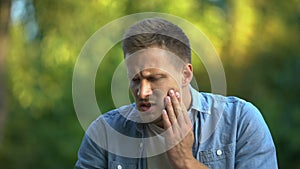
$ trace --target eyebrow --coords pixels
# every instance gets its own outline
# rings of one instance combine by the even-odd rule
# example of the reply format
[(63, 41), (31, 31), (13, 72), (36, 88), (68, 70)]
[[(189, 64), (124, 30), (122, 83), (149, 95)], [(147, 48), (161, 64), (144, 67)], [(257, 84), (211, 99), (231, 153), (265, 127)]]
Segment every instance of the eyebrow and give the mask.
[(147, 72), (145, 76), (142, 70), (141, 72), (137, 73), (140, 75), (142, 75), (140, 76), (147, 78), (145, 77), (158, 76), (166, 76), (164, 73), (160, 72), (154, 72), (156, 71), (152, 72), (147, 73), (149, 72)]
[(146, 76), (145, 73), (142, 71), (140, 71), (136, 73), (133, 75), (134, 74), (130, 75), (130, 74), (134, 72), (129, 73), (128, 71), (129, 74), (128, 75), (129, 79), (131, 76), (131, 80), (132, 78), (136, 78), (138, 76), (144, 77), (145, 78), (153, 76), (161, 76), (166, 77), (167, 75), (168, 74), (164, 71), (152, 70), (147, 70), (146, 72)]

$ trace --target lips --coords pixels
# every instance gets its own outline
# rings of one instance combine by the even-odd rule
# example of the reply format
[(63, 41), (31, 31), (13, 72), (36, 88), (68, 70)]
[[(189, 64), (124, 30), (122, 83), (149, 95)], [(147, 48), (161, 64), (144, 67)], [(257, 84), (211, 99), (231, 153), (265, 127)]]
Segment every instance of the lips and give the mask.
[(156, 104), (148, 102), (147, 102), (142, 102), (138, 104), (138, 109), (141, 111), (149, 111), (151, 107), (152, 107)]

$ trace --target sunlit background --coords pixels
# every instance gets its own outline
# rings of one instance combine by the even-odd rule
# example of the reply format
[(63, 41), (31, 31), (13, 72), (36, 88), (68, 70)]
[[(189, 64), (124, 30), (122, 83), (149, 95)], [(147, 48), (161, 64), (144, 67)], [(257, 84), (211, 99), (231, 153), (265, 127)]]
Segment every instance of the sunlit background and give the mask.
[[(223, 63), (225, 69), (228, 88), (228, 95), (238, 96), (254, 103), (261, 111), (270, 129), (277, 148), (277, 155), (280, 168), (300, 168), (300, 61), (300, 4), (298, 0), (266, 0), (262, 1), (244, 0), (154, 0), (150, 1), (108, 0), (0, 0), (0, 121), (0, 168), (6, 169), (29, 168), (45, 168), (66, 169), (73, 168), (84, 132), (77, 119), (72, 100), (72, 72), (78, 55), (84, 44), (93, 33), (109, 22), (123, 16), (139, 12), (163, 12), (181, 17), (191, 22), (206, 34), (214, 45)], [(122, 53), (119, 43), (109, 52), (100, 66), (96, 80), (96, 93), (99, 106), (103, 112), (114, 108), (110, 94), (110, 83), (113, 72), (122, 59)], [(195, 76), (201, 91), (210, 92), (210, 85), (208, 76), (200, 60), (194, 59)]]

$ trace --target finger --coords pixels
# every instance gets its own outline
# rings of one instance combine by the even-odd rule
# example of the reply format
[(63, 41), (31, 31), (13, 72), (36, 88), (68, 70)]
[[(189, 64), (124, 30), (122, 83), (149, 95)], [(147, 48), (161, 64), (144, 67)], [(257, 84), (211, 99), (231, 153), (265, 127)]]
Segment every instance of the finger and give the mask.
[(164, 109), (162, 112), (163, 125), (165, 130), (165, 134), (164, 132), (163, 135), (165, 139), (166, 143), (165, 145), (168, 150), (173, 145), (172, 143), (174, 140), (174, 135), (172, 126), (171, 121), (170, 121), (166, 110)]
[(170, 96), (166, 96), (165, 101), (166, 109), (168, 117), (172, 125), (173, 124), (174, 124), (177, 119), (176, 120), (176, 115), (174, 114), (174, 110), (172, 105)]
[(191, 121), (188, 115), (187, 109), (183, 103), (181, 101), (181, 97), (179, 93), (180, 92), (176, 92), (175, 94), (177, 98), (178, 102), (181, 106), (182, 118), (183, 118), (185, 123), (187, 124), (191, 124)]
[(177, 117), (178, 117), (182, 110), (180, 104), (179, 104), (177, 96), (179, 96), (179, 94), (177, 91), (176, 93), (178, 93), (178, 94), (175, 94), (175, 92), (174, 90), (170, 90), (169, 93), (171, 100), (172, 105), (173, 107), (174, 113), (176, 116)]
[(165, 109), (163, 109), (162, 114), (163, 123), (164, 127), (165, 130), (169, 129), (172, 125), (170, 120), (169, 119), (167, 112)]
[(178, 100), (179, 104), (181, 104), (181, 100), (180, 93), (179, 92), (175, 92), (175, 95)]
[(172, 101), (173, 108), (176, 116), (177, 117), (177, 121), (179, 125), (179, 127), (183, 127), (181, 126), (185, 125), (186, 121), (184, 116), (183, 115), (185, 112), (186, 114), (186, 109), (184, 105), (181, 102), (181, 98), (179, 92), (175, 92), (175, 96), (173, 97), (171, 101)]

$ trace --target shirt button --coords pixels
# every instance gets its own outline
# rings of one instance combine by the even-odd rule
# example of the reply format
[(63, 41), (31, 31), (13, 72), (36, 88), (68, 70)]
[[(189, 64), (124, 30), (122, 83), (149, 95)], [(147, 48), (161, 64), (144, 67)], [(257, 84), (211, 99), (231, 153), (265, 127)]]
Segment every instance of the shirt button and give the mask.
[(123, 166), (119, 165), (118, 164), (117, 169), (122, 169), (122, 167)]
[(222, 155), (222, 151), (221, 150), (217, 150), (216, 153), (218, 156)]

